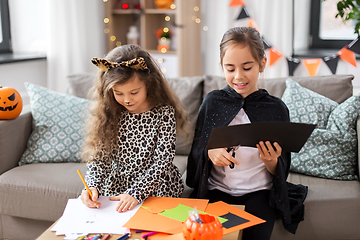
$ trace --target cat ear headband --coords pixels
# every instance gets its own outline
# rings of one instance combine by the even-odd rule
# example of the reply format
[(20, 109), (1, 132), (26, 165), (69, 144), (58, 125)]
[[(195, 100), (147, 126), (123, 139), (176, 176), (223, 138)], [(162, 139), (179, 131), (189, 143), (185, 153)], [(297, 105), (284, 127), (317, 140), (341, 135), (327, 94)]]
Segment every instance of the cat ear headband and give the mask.
[(90, 61), (95, 65), (100, 69), (105, 72), (113, 68), (122, 67), (126, 67), (131, 68), (137, 70), (149, 70), (144, 59), (145, 58), (140, 57), (139, 58), (135, 58), (131, 60), (127, 61), (119, 62), (121, 63), (115, 62), (111, 62), (107, 60), (99, 58), (94, 58)]

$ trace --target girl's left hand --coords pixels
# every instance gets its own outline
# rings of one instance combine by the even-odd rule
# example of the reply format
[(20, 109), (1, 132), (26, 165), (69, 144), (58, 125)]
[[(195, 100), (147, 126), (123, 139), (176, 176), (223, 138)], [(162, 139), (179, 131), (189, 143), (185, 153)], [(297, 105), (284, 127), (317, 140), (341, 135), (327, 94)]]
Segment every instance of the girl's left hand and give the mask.
[(274, 142), (274, 144), (275, 150), (272, 145), (269, 141), (266, 141), (265, 143), (262, 141), (260, 141), (259, 144), (256, 145), (260, 153), (260, 157), (263, 162), (265, 163), (269, 161), (277, 161), (278, 157), (281, 155), (282, 149), (278, 143), (276, 142)]
[(119, 201), (118, 206), (117, 204), (116, 211), (119, 212), (125, 212), (128, 210), (132, 210), (139, 202), (135, 198), (128, 194), (120, 194), (120, 195), (108, 198), (112, 201)]

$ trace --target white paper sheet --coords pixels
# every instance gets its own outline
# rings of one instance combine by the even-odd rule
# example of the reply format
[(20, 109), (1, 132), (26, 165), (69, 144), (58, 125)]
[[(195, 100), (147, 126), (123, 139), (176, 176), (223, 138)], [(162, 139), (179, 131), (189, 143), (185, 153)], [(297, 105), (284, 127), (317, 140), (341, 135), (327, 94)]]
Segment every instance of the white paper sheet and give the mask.
[(131, 231), (127, 228), (122, 227), (136, 212), (139, 208), (141, 204), (138, 204), (133, 210), (121, 213), (117, 212), (115, 209), (119, 201), (110, 201), (108, 197), (100, 197), (97, 201), (101, 203), (100, 209), (86, 207), (82, 202), (80, 198), (74, 199), (69, 199), (63, 214), (55, 226), (50, 231), (56, 231), (56, 235), (64, 235), (74, 233), (100, 233), (123, 234)]

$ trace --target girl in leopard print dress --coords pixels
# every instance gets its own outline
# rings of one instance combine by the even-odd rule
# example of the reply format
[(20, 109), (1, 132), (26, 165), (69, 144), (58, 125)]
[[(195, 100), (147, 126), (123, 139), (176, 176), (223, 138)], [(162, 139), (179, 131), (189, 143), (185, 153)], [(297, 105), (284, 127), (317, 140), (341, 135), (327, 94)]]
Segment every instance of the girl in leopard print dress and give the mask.
[(87, 170), (85, 179), (93, 195), (92, 200), (87, 191), (82, 191), (81, 198), (84, 204), (89, 207), (96, 207), (98, 195), (109, 196), (111, 200), (119, 201), (116, 210), (122, 212), (133, 209), (137, 204), (142, 202), (149, 196), (179, 197), (184, 188), (180, 172), (173, 162), (175, 152), (176, 130), (185, 130), (187, 124), (185, 111), (179, 106), (179, 100), (169, 86), (157, 65), (148, 53), (135, 45), (125, 45), (116, 48), (109, 52), (105, 59), (95, 58), (91, 60), (100, 70), (91, 92), (92, 106), (86, 128), (86, 136), (85, 145), (82, 153), (83, 159), (87, 161)]

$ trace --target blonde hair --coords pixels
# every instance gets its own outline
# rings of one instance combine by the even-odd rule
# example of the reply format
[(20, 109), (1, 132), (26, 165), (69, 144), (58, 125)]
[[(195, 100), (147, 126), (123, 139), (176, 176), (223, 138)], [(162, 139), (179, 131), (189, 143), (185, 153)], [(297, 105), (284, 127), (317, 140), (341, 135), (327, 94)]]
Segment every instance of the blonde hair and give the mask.
[(136, 58), (143, 57), (146, 63), (149, 71), (137, 70), (126, 67), (121, 67), (113, 68), (106, 72), (99, 70), (93, 86), (89, 94), (89, 99), (91, 99), (90, 113), (87, 121), (85, 125), (85, 143), (82, 152), (82, 157), (83, 161), (90, 161), (94, 160), (94, 156), (104, 150), (108, 153), (116, 146), (120, 119), (126, 108), (119, 104), (115, 99), (112, 89), (116, 84), (123, 84), (135, 76), (146, 83), (147, 91), (147, 100), (152, 105), (156, 105), (160, 104), (174, 107), (177, 130), (187, 132), (188, 123), (187, 118), (187, 114), (181, 105), (180, 100), (170, 86), (156, 63), (149, 53), (143, 50), (138, 45), (124, 45), (114, 49), (108, 53), (105, 59), (112, 62), (118, 62), (127, 61)]

